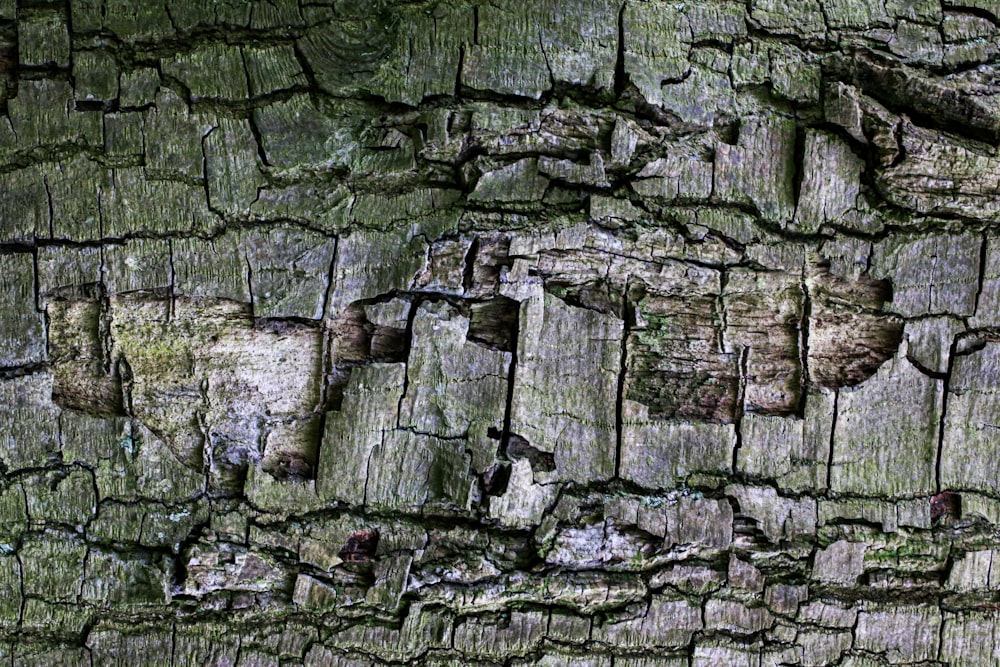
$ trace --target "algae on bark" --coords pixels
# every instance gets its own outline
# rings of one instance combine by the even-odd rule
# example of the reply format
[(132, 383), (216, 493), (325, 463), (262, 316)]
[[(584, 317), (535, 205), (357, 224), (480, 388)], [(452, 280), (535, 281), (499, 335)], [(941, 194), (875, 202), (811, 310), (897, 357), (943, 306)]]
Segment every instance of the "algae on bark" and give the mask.
[(717, 665), (979, 665), (996, 663), (1000, 494), (996, 373), (1000, 192), (1000, 11), (988, 0), (965, 1), (555, 0), (536, 2), (219, 0), (0, 2), (0, 642), (0, 660), (11, 664), (468, 665), (712, 666)]

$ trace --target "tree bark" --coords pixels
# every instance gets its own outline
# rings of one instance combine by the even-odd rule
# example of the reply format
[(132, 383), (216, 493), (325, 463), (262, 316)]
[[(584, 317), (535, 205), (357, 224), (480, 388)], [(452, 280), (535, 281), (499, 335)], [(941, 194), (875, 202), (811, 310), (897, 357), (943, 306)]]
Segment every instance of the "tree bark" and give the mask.
[(217, 0), (20, 2), (0, 0), (0, 486), (0, 661), (14, 665), (581, 665), (608, 667), (998, 665), (1000, 455), (1000, 234), (1000, 13), (992, 0), (717, 0), (682, 4), (651, 0), (374, 1)]

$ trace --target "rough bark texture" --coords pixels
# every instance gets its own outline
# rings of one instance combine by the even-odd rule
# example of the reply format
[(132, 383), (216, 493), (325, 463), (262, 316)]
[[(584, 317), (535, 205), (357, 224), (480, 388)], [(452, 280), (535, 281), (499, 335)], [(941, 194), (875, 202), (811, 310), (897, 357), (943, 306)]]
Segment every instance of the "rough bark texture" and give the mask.
[(683, 4), (653, 0), (508, 0), (500, 2), (0, 0), (0, 492), (0, 665), (522, 665), (614, 667), (1000, 665), (1000, 392), (1000, 18), (994, 0), (713, 0)]

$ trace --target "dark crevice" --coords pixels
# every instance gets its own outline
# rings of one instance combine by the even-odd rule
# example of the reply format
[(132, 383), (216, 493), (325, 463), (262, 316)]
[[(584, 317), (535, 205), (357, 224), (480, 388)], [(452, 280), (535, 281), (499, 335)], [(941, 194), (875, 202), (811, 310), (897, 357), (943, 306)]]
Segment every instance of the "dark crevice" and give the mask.
[(709, 48), (724, 52), (729, 55), (732, 55), (735, 42), (721, 37), (709, 36), (691, 42), (690, 46), (691, 50)]
[(293, 48), (293, 52), (301, 70), (308, 83), (309, 90), (314, 93), (320, 89), (315, 73), (311, 65), (306, 57), (301, 50), (298, 40), (292, 43)]
[[(485, 496), (501, 496), (506, 493), (509, 482), (511, 471), (511, 466), (509, 461), (505, 460), (499, 460), (478, 476), (481, 493)], [(495, 440), (500, 440), (501, 431), (491, 427), (489, 437)], [(499, 451), (496, 457), (500, 458)]]
[(458, 101), (461, 97), (461, 91), (463, 87), (462, 80), (462, 75), (466, 54), (466, 45), (463, 43), (459, 48), (459, 53), (458, 64), (456, 70), (455, 85), (454, 96)]
[(44, 174), (42, 180), (45, 191), (47, 203), (48, 223), (48, 234), (50, 239), (54, 237), (54, 213), (53, 200), (48, 175)]
[(110, 112), (114, 110), (114, 106), (112, 102), (107, 102), (87, 100), (79, 100), (74, 103), (74, 110), (80, 112)]
[(982, 238), (979, 261), (977, 287), (974, 304), (973, 314), (978, 316), (980, 303), (986, 278), (986, 274), (988, 255), (988, 237), (985, 233)]
[(976, 96), (954, 88), (947, 88), (944, 80), (934, 80), (926, 73), (903, 64), (894, 57), (859, 46), (838, 58), (825, 61), (828, 76), (851, 83), (881, 103), (893, 113), (906, 115), (918, 125), (934, 128), (993, 144), (1000, 133), (1000, 122), (984, 107), (980, 108)]
[(798, 401), (795, 413), (804, 419), (808, 392), (811, 385), (809, 362), (809, 350), (810, 322), (812, 315), (812, 298), (806, 276), (804, 268), (799, 287), (802, 297), (802, 313), (799, 325), (799, 362), (801, 373)]
[(828, 447), (828, 455), (826, 475), (826, 493), (833, 496), (832, 485), (832, 473), (834, 464), (835, 452), (835, 439), (838, 416), (839, 402), (839, 389), (835, 389), (834, 394), (833, 415), (832, 415)]
[(7, 100), (17, 96), (17, 83), (19, 76), (18, 30), (16, 21), (0, 21), (0, 84), (6, 88), (6, 95), (0, 95), (0, 114), (7, 115)]
[(346, 562), (367, 562), (375, 559), (380, 537), (379, 529), (375, 528), (356, 531), (350, 535), (342, 549), (338, 552), (338, 556)]
[(188, 575), (187, 566), (187, 558), (194, 547), (205, 540), (210, 527), (210, 521), (207, 519), (193, 525), (186, 537), (181, 542), (175, 554), (172, 558), (173, 564), (170, 580), (172, 595), (180, 595)]
[(556, 81), (545, 46), (543, 31), (539, 27), (538, 34), (538, 45), (544, 61), (549, 78), (550, 90), (558, 94), (559, 91), (556, 88)]
[(479, 303), (474, 303), (469, 306), (469, 326), (467, 336), (468, 340), (493, 350), (515, 353), (519, 323), (520, 303), (511, 299), (501, 296)]
[(592, 311), (622, 319), (621, 305), (615, 290), (602, 281), (596, 281), (585, 284), (577, 284), (556, 278), (551, 279), (543, 277), (546, 292), (569, 306)]
[(933, 524), (951, 524), (960, 519), (962, 514), (962, 502), (960, 494), (950, 491), (940, 491), (934, 495), (929, 499), (930, 509), (930, 517)]
[(958, 355), (957, 348), (961, 337), (955, 335), (949, 348), (947, 370), (943, 377), (942, 388), (941, 410), (938, 427), (938, 437), (935, 461), (935, 488), (939, 494), (943, 491), (941, 478), (942, 468), (942, 457), (946, 426), (948, 401), (951, 383), (953, 378), (955, 361)]
[(738, 386), (733, 409), (733, 421), (735, 428), (735, 442), (732, 453), (730, 472), (735, 473), (738, 469), (739, 453), (743, 443), (742, 424), (745, 412), (746, 394), (748, 379), (748, 363), (750, 348), (744, 346), (740, 350), (738, 361)]
[(946, 3), (946, 9), (952, 11), (974, 16), (985, 19), (996, 26), (1000, 27), (1000, 11), (996, 12), (992, 12), (982, 7), (970, 6), (957, 3), (954, 4)]
[[(14, 556), (16, 560), (18, 572), (18, 585), (20, 596), (20, 601), (17, 624), (18, 632), (23, 632), (24, 617), (27, 598), (25, 586), (24, 565), (19, 552), (15, 551)], [(13, 662), (13, 650), (11, 653)]]
[(383, 300), (375, 299), (352, 303), (334, 318), (330, 324), (328, 347), (336, 340), (336, 345), (329, 348), (323, 391), (323, 410), (339, 410), (347, 384), (354, 368), (374, 363), (394, 363), (405, 362), (409, 354), (405, 328), (375, 325), (369, 321), (365, 312), (365, 305), (389, 301), (400, 297), (392, 293)]
[(627, 283), (623, 298), (623, 327), (620, 348), (619, 369), (617, 381), (615, 420), (616, 446), (614, 464), (614, 479), (618, 479), (621, 474), (621, 466), (624, 431), (624, 413), (625, 393), (628, 365), (628, 344), (632, 327), (636, 325), (634, 309), (638, 307), (637, 305), (630, 305), (629, 296), (631, 292)]
[(333, 292), (335, 288), (336, 278), (336, 269), (341, 248), (340, 237), (335, 237), (333, 251), (331, 254), (331, 260), (327, 272), (322, 308), (323, 317), (326, 318), (337, 315), (334, 313), (330, 313), (330, 303)]
[(507, 456), (510, 460), (527, 459), (534, 473), (555, 471), (555, 461), (553, 453), (541, 451), (533, 446), (524, 438), (514, 433), (509, 433), (505, 450)]
[(516, 375), (518, 362), (518, 353), (520, 330), (514, 329), (512, 338), (509, 343), (511, 356), (507, 374), (507, 389), (502, 428), (499, 439), (498, 457), (504, 460), (508, 460), (507, 454), (512, 436), (512, 414)]
[[(122, 408), (125, 416), (134, 416), (133, 399), (133, 374), (130, 366), (127, 360), (123, 357), (119, 357), (115, 362), (114, 373), (120, 380), (122, 400)], [(159, 433), (157, 436), (162, 438)]]
[(253, 270), (248, 256), (244, 255), (244, 260), (246, 267), (246, 281), (249, 298), (249, 310), (251, 318), (256, 319), (255, 315), (253, 279)]
[(365, 466), (365, 478), (362, 491), (362, 501), (364, 505), (368, 505), (368, 489), (371, 478), (372, 469), (371, 468), (372, 460), (375, 454), (375, 450), (384, 446), (385, 433), (383, 431), (381, 443), (373, 447), (368, 451)]
[[(308, 479), (316, 480), (326, 428), (327, 416), (327, 408), (330, 403), (330, 384), (327, 380), (332, 376), (332, 353), (331, 349), (333, 341), (331, 336), (324, 325), (322, 333), (322, 344), (319, 370), (318, 375), (319, 388), (318, 421), (318, 440), (315, 447), (314, 459)], [(324, 296), (322, 311), (325, 318), (329, 317), (328, 308), (335, 280), (335, 270), (338, 254), (340, 250), (340, 241), (338, 237), (335, 245), (327, 277), (327, 284)]]
[(800, 123), (796, 123), (792, 160), (792, 220), (797, 219), (798, 210), (801, 196), (802, 185), (805, 177), (805, 172), (806, 166), (805, 162), (806, 134), (806, 127)]
[[(254, 140), (257, 156), (263, 166), (268, 167), (273, 167), (267, 157), (264, 147), (264, 140), (260, 129), (257, 123), (255, 114), (249, 113), (247, 116), (247, 123)], [(258, 190), (258, 201), (260, 194), (260, 187)]]
[(402, 408), (404, 400), (406, 399), (409, 386), (410, 374), (410, 367), (409, 360), (413, 342), (413, 326), (422, 300), (418, 298), (410, 302), (406, 323), (402, 336), (402, 343), (403, 351), (401, 355), (402, 361), (405, 365), (403, 383), (397, 407), (396, 416), (396, 424), (397, 428), (403, 427), (398, 418), (403, 412)]
[[(496, 287), (489, 293), (485, 284), (490, 282), (481, 278), (482, 265), (489, 254), (487, 236), (474, 238), (462, 260), (460, 271), (463, 297), (438, 295), (434, 293), (416, 295), (394, 293), (384, 298), (372, 299), (372, 302), (394, 298), (412, 300), (408, 307), (407, 324), (404, 328), (376, 326), (364, 316), (363, 303), (353, 304), (349, 309), (356, 305), (359, 312), (328, 314), (334, 278), (334, 263), (330, 263), (323, 309), (324, 316), (350, 320), (345, 326), (358, 335), (357, 350), (352, 347), (356, 341), (347, 341), (339, 349), (358, 356), (335, 362), (326, 358), (332, 354), (329, 349), (324, 349), (322, 371), (323, 383), (322, 405), (325, 406), (333, 400), (330, 395), (335, 393), (332, 381), (327, 388), (327, 378), (336, 372), (350, 373), (349, 369), (370, 363), (407, 361), (410, 346), (412, 344), (412, 325), (417, 308), (423, 299), (447, 301), (469, 317), (468, 340), (493, 350), (512, 354), (507, 371), (506, 399), (502, 427), (490, 427), (487, 437), (498, 442), (498, 464), (482, 475), (482, 487), (489, 494), (503, 493), (510, 470), (509, 459), (527, 459), (535, 472), (552, 471), (555, 466), (553, 454), (541, 452), (512, 430), (512, 409), (516, 376), (518, 335), (532, 335), (531, 332), (519, 332), (519, 303), (505, 297), (496, 297)], [(483, 537), (491, 548), (506, 548), (517, 539), (517, 555), (497, 567), (504, 574), (485, 578), (470, 584), (444, 581), (439, 587), (427, 589), (456, 595), (478, 596), (483, 587), (500, 587), (506, 584), (506, 576), (520, 568), (517, 576), (525, 575), (525, 581), (548, 576), (554, 582), (582, 575), (581, 573), (596, 573), (608, 579), (600, 579), (601, 585), (610, 582), (649, 588), (651, 577), (673, 565), (657, 564), (641, 570), (614, 571), (612, 567), (595, 567), (574, 572), (572, 567), (556, 566), (546, 559), (551, 546), (547, 541), (552, 535), (547, 536), (540, 530), (511, 529), (478, 517), (434, 515), (435, 509), (426, 509), (423, 515), (406, 515), (405, 512), (381, 508), (372, 510), (336, 506), (335, 503), (317, 510), (302, 509), (303, 513), (281, 522), (267, 510), (250, 509), (248, 501), (238, 506), (240, 512), (246, 512), (247, 531), (265, 526), (272, 539), (278, 536), (289, 539), (289, 548), (286, 553), (283, 547), (263, 547), (261, 550), (266, 553), (282, 553), (283, 561), (297, 571), (313, 573), (312, 565), (299, 564), (291, 543), (313, 527), (310, 522), (318, 523), (329, 520), (356, 519), (359, 524), (370, 525), (370, 521), (392, 522), (394, 526), (405, 526), (406, 530), (430, 534), (432, 542), (441, 536), (432, 534), (438, 529), (452, 531), (455, 534), (465, 531)], [(630, 308), (630, 285), (626, 284), (623, 294), (601, 281), (590, 284), (575, 283), (571, 278), (561, 282), (550, 277), (545, 289), (561, 294), (566, 303), (613, 314), (624, 319), (619, 353), (619, 373), (617, 378), (615, 476), (620, 475), (626, 386), (626, 371), (629, 360), (629, 338), (636, 332), (635, 313)], [(802, 276), (801, 287), (803, 308), (799, 325), (799, 350), (797, 351), (802, 370), (797, 415), (805, 416), (806, 395), (812, 381), (820, 385), (818, 374), (812, 374), (809, 367), (810, 354), (810, 319), (846, 313), (878, 316), (884, 303), (863, 307), (854, 303), (844, 304), (839, 297), (828, 299), (822, 291), (817, 291), (815, 301), (810, 291), (806, 276)], [(236, 611), (236, 601), (239, 597), (254, 596), (243, 592), (222, 591), (217, 596), (208, 596), (202, 601), (194, 599), (195, 596), (178, 596), (177, 602), (183, 613), (192, 612), (191, 624), (207, 619), (225, 624), (236, 621), (247, 638), (238, 640), (235, 652), (238, 661), (241, 657), (251, 658), (250, 649), (256, 647), (254, 633), (268, 627), (269, 621), (261, 620), (255, 615)], [(320, 645), (344, 629), (400, 629), (400, 616), (385, 612), (371, 612), (363, 603), (347, 605), (339, 603), (334, 611), (322, 617), (326, 626), (319, 625), (320, 614), (313, 615), (310, 610), (289, 606), (287, 613), (281, 610), (282, 619), (302, 620), (312, 628), (321, 627), (321, 640), (311, 640), (307, 646)], [(549, 223), (561, 223), (562, 212), (572, 210), (568, 204), (564, 210), (555, 205), (545, 205), (542, 211), (517, 211), (516, 206), (496, 205), (483, 207), (467, 206), (468, 220), (462, 220), (462, 233), (468, 234), (468, 229), (492, 228), (491, 225), (508, 225), (507, 229), (542, 228)], [(677, 499), (677, 490), (668, 493), (660, 488), (643, 489), (636, 483), (618, 480), (608, 483), (573, 480), (561, 488), (556, 498), (567, 498), (565, 488), (593, 493), (593, 498), (585, 499), (591, 505), (602, 506), (609, 499), (620, 499), (630, 493), (642, 493), (649, 502), (647, 508), (672, 507)], [(594, 627), (603, 623), (612, 623), (619, 619), (607, 609), (624, 614), (625, 604), (611, 600), (599, 604), (607, 606), (596, 612), (591, 609), (582, 612), (580, 606), (547, 599), (543, 601), (526, 601), (520, 598), (511, 605), (502, 601), (502, 605), (516, 608), (518, 611), (565, 611), (571, 615), (589, 617)], [(846, 229), (836, 232), (852, 238), (864, 238), (870, 240), (885, 238), (911, 220), (917, 225), (912, 230), (931, 232), (943, 225), (979, 225), (975, 228), (984, 230), (987, 223), (978, 221), (974, 223), (961, 216), (950, 216), (945, 223), (920, 216), (912, 216), (904, 211), (896, 218), (899, 227), (889, 225), (885, 232), (866, 234)], [(428, 182), (423, 176), (405, 176), (397, 180), (353, 175), (343, 181), (356, 192), (361, 191), (383, 195), (391, 190), (393, 195)], [(195, 546), (216, 543), (216, 539), (207, 528), (208, 524), (201, 524), (183, 543), (173, 563), (172, 581), (175, 588), (181, 588), (187, 578), (185, 553)], [(748, 371), (748, 348), (742, 346), (737, 364), (735, 420), (737, 423), (737, 443), (733, 452), (732, 466), (737, 464), (737, 453), (742, 445), (741, 421)], [(614, 73), (614, 91), (620, 100), (628, 95), (630, 85), (625, 65), (624, 5), (618, 8), (618, 44)], [(37, 257), (37, 247), (45, 246), (56, 248), (103, 246), (101, 242), (56, 242), (39, 240), (22, 244), (10, 244), (8, 249), (35, 254), (35, 307), (42, 306)], [(941, 444), (943, 440), (945, 405), (955, 357), (958, 355), (959, 337), (954, 338), (948, 362), (948, 372), (934, 374), (910, 360), (924, 372), (944, 381), (936, 470), (937, 487), (940, 490)], [(801, 572), (776, 574), (767, 568), (776, 569), (788, 562), (790, 570), (810, 570), (814, 564), (804, 560), (759, 554), (769, 584), (781, 578), (782, 581), (795, 579)], [(300, 181), (298, 174), (269, 175), (271, 183), (279, 186), (337, 182), (344, 174), (337, 170), (304, 172)], [(425, 574), (432, 573), (434, 577), (442, 577), (440, 570), (434, 570), (439, 564), (443, 567), (450, 565), (452, 557), (447, 553), (433, 562), (433, 558), (420, 564), (424, 571), (415, 571), (406, 585), (420, 585), (406, 594), (410, 603), (421, 599), (419, 586), (438, 586), (438, 584), (420, 580)], [(820, 593), (827, 595), (834, 603), (846, 599), (856, 602), (858, 598), (888, 601), (891, 598), (885, 590), (857, 592), (853, 587), (831, 587), (829, 589), (820, 584)], [(311, 330), (327, 326), (328, 322), (293, 318), (255, 320), (255, 326), (278, 331), (308, 326)], [(825, 229), (822, 234), (793, 235), (774, 224), (758, 221), (758, 229), (777, 234), (775, 238), (808, 243), (811, 249), (830, 236)], [(832, 417), (826, 475), (827, 496), (834, 495), (830, 489), (834, 461), (834, 434), (838, 417), (839, 391), (834, 388)], [(738, 632), (707, 630), (695, 636), (709, 638), (709, 643), (716, 640), (727, 641), (738, 637), (739, 643), (767, 640), (763, 633), (748, 633), (740, 638)], [(711, 486), (724, 480), (722, 476), (712, 477), (711, 485), (703, 479), (692, 482), (692, 489), (684, 489), (684, 494), (702, 494), (705, 498), (724, 498), (725, 490)], [(161, 624), (171, 612), (120, 611), (109, 610), (112, 622), (154, 618)], [(762, 543), (761, 530), (756, 523), (759, 520), (747, 516), (736, 517), (734, 533), (751, 537), (751, 547), (754, 539)], [(511, 106), (514, 112), (537, 109), (554, 101), (566, 91), (558, 86), (541, 100), (519, 100)], [(561, 648), (579, 645), (607, 655), (613, 666), (616, 657), (608, 654), (620, 647), (599, 645), (595, 639), (585, 644), (549, 638), (543, 640)], [(829, 530), (837, 526), (864, 534), (864, 530), (883, 530), (884, 526), (876, 522), (838, 520), (828, 522)], [(802, 180), (803, 129), (799, 128), (794, 157), (797, 170), (793, 179), (797, 198)], [(271, 222), (259, 219), (252, 222), (227, 218), (218, 233), (228, 233), (238, 229), (249, 229), (254, 225), (264, 228)], [(978, 313), (981, 297), (983, 296), (987, 246), (985, 236), (979, 253), (980, 271), (975, 305)], [(223, 30), (215, 27), (212, 31), (199, 29), (187, 32), (197, 46), (218, 39)], [(349, 659), (357, 653), (382, 655), (376, 646), (344, 649), (343, 647), (333, 648), (338, 659)], [(170, 48), (183, 48), (184, 52), (191, 49), (188, 46), (182, 46), (184, 34), (155, 46), (155, 54), (171, 57)], [(536, 156), (552, 150), (566, 153), (566, 156), (587, 155), (589, 148), (525, 150), (516, 157)], [(545, 520), (556, 526), (554, 534), (572, 524), (554, 509), (554, 503), (547, 510)], [(0, 378), (5, 377), (4, 372), (17, 376), (49, 370), (45, 364), (0, 370)], [(670, 651), (652, 650), (653, 659), (662, 652), (673, 657), (685, 654), (692, 661), (698, 638), (685, 647)], [(441, 654), (432, 651), (417, 657), (393, 658), (390, 661), (379, 658), (379, 662), (419, 662), (425, 658), (432, 660), (447, 657), (445, 650)], [(267, 163), (259, 128), (250, 113), (250, 131), (257, 142), (257, 153), (265, 167)], [(905, 594), (891, 599), (925, 599), (941, 606), (943, 597), (935, 593), (918, 592)], [(583, 87), (566, 88), (571, 93), (567, 99), (592, 104), (597, 99), (590, 91), (580, 92)], [(215, 113), (243, 112), (243, 107), (234, 111), (226, 103), (202, 103), (195, 108)], [(156, 232), (138, 231), (132, 237), (176, 239), (181, 237), (195, 238), (186, 232), (161, 234)], [(502, 662), (508, 664), (518, 660), (541, 658), (545, 647), (524, 650), (518, 656), (505, 658)], [(702, 562), (699, 555), (685, 562), (698, 562), (716, 569), (728, 554), (706, 556)], [(301, 220), (287, 220), (298, 227), (312, 228), (325, 234), (333, 233), (328, 229), (321, 229), (327, 223)], [(254, 313), (253, 277), (249, 258), (245, 257), (247, 288), (250, 290), (250, 313)], [(119, 359), (118, 369), (127, 388), (131, 388), (132, 377), (126, 359)], [(177, 626), (171, 623), (171, 659), (180, 659), (181, 649), (177, 644)], [(700, 616), (705, 625), (705, 601), (710, 595), (682, 593), (700, 606)], [(228, 37), (230, 42), (264, 34), (244, 29), (235, 29)], [(58, 151), (32, 154), (31, 163), (46, 163), (59, 156)], [(466, 45), (460, 47), (460, 61), (455, 82), (457, 96), (462, 89), (461, 81)], [(661, 111), (643, 108), (640, 101), (640, 115), (645, 114), (646, 118), (668, 119), (672, 123), (675, 121)], [(647, 223), (626, 224), (617, 238), (629, 238)], [(107, 35), (111, 48), (142, 51), (146, 46), (124, 46), (116, 37)], [(115, 545), (127, 556), (144, 555), (146, 551), (132, 545)], [(463, 545), (463, 556), (471, 562), (481, 556), (478, 542), (474, 549)], [(747, 205), (741, 209), (739, 206), (697, 204), (700, 206), (714, 206), (715, 209), (744, 210), (757, 216), (757, 212)], [(382, 109), (401, 110), (374, 97), (364, 99)], [(491, 616), (484, 614), (483, 617), (502, 623), (511, 620), (505, 611)], [(811, 544), (826, 540), (830, 536), (829, 532), (819, 537), (802, 538), (801, 544)], [(487, 148), (464, 148), (465, 157), (488, 153)], [(308, 73), (312, 92), (316, 96), (331, 99), (318, 91), (314, 74)], [(473, 10), (476, 24), (472, 43), (479, 44), (478, 8)], [(342, 572), (324, 578), (330, 584), (340, 586), (344, 581), (336, 578), (343, 575)], [(665, 217), (659, 211), (648, 217), (656, 224), (665, 223)], [(13, 166), (0, 167), (5, 172), (22, 166), (22, 157), (19, 153)], [(255, 598), (255, 604), (270, 604), (269, 592)], [(782, 493), (782, 497), (810, 498), (808, 490), (796, 494)], [(175, 286), (172, 242), (170, 255), (171, 286)], [(318, 421), (320, 438), (324, 430), (325, 413), (321, 412)], [(51, 212), (51, 195), (50, 195), (49, 235), (52, 236), (55, 223)], [(94, 155), (76, 146), (73, 153), (94, 158)], [(347, 560), (355, 560), (352, 554), (357, 550), (347, 550), (340, 553)], [(484, 561), (494, 567), (501, 557), (485, 557)], [(447, 617), (452, 613), (445, 604), (439, 606), (442, 616)], [(454, 101), (442, 97), (432, 104), (443, 106)], [(673, 132), (671, 127), (651, 128), (662, 132), (661, 137)], [(303, 63), (303, 70), (309, 66), (296, 46), (296, 56)], [(615, 536), (605, 523), (605, 542)], [(761, 267), (743, 259), (739, 265), (760, 269)], [(21, 578), (22, 601), (21, 618), (24, 616), (24, 581)], [(458, 602), (453, 603), (458, 610), (453, 612), (460, 619), (464, 613)], [(350, 582), (360, 584), (372, 584), (361, 576)], [(647, 591), (644, 598), (648, 615), (651, 596)], [(710, 260), (688, 261), (689, 266), (702, 262), (709, 267)], [(88, 39), (104, 39), (103, 33), (86, 36)], [(555, 628), (555, 614), (549, 614), (548, 623)], [(0, 46), (0, 72), (3, 71), (3, 48)], [(107, 354), (104, 362), (110, 370), (113, 363)], [(669, 315), (681, 317), (689, 314), (687, 310)], [(813, 52), (820, 52), (828, 47), (815, 45)], [(438, 544), (431, 544), (426, 553), (431, 554)], [(368, 474), (375, 470), (366, 470), (365, 497), (367, 490)], [(670, 584), (659, 586), (670, 591), (676, 590)], [(375, 465), (370, 451), (367, 466)], [(766, 483), (777, 490), (779, 486), (770, 480)], [(283, 653), (281, 661), (287, 662), (290, 658)], [(970, 354), (974, 347), (964, 348), (963, 351)], [(581, 192), (589, 191), (585, 185), (578, 188)], [(621, 183), (626, 183), (627, 175), (622, 174)], [(822, 338), (816, 334), (817, 349)], [(406, 7), (423, 11), (423, 6)], [(404, 396), (408, 380), (404, 375)], [(369, 223), (376, 228), (382, 221)], [(222, 504), (212, 503), (214, 511)], [(315, 569), (318, 577), (322, 577), (319, 567)], [(255, 98), (251, 105), (256, 105), (261, 98)], [(735, 481), (746, 481), (737, 474)], [(433, 602), (428, 609), (438, 610)], [(346, 594), (355, 596), (356, 588)], [(635, 618), (642, 617), (643, 612), (637, 612)], [(894, 213), (887, 205), (883, 210)], [(209, 235), (198, 235), (197, 238), (208, 238)], [(795, 580), (804, 583), (808, 577)], [(478, 219), (476, 214), (482, 213), (484, 218)], [(622, 563), (615, 562), (610, 565), (617, 567)], [(983, 604), (996, 602), (984, 599)], [(421, 111), (431, 105), (421, 105)], [(320, 4), (311, 8), (319, 11)], [(487, 100), (488, 93), (479, 97)], [(385, 531), (389, 542), (390, 530)], [(893, 573), (892, 569), (879, 574)], [(914, 528), (914, 535), (922, 535)], [(869, 583), (877, 583), (873, 576)], [(828, 287), (821, 282), (820, 289)], [(398, 223), (400, 227), (410, 221)], [(135, 62), (135, 54), (129, 59)], [(735, 510), (736, 503), (730, 500)], [(580, 586), (592, 585), (584, 582)], [(854, 142), (852, 148), (859, 148)], [(509, 260), (503, 260), (509, 267)], [(2, 34), (0, 34), (0, 44), (2, 44)], [(110, 342), (105, 345), (110, 350)], [(452, 640), (452, 650), (456, 643)], [(71, 528), (66, 526), (67, 534)], [(448, 539), (460, 540), (449, 536)], [(372, 11), (381, 11), (380, 7)], [(583, 499), (578, 504), (585, 504)]]
[(622, 99), (629, 82), (625, 66), (625, 35), (624, 16), (627, 5), (624, 1), (619, 8), (617, 20), (617, 48), (614, 77), (614, 94), (616, 99)]
[(32, 250), (32, 270), (34, 310), (41, 315), (43, 321), (46, 349), (49, 345), (48, 318), (42, 306), (41, 287), (39, 268), (39, 262), (38, 249), (37, 247)]
[(242, 635), (237, 635), (236, 640), (236, 649), (234, 657), (234, 664), (238, 665), (242, 664), (243, 642)]
[(174, 244), (173, 240), (167, 240), (167, 254), (169, 278), (169, 296), (167, 312), (167, 324), (174, 318), (176, 303), (175, 295), (177, 294), (176, 273), (174, 261)]
[(945, 372), (936, 371), (927, 367), (916, 358), (908, 354), (906, 356), (907, 361), (912, 365), (920, 372), (925, 375), (936, 380), (943, 380), (947, 378), (947, 373)]
[(475, 276), (475, 265), (478, 255), (480, 242), (478, 236), (472, 240), (466, 253), (463, 259), (463, 277), (462, 279), (463, 293), (468, 294), (473, 285), (473, 281)]

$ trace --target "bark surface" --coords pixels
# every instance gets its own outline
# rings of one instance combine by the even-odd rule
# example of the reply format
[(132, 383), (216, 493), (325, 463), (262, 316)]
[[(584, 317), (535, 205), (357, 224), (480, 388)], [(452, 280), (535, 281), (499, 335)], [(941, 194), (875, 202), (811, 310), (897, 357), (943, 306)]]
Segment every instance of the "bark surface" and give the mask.
[(521, 665), (614, 667), (1000, 665), (1000, 467), (1000, 9), (993, 0), (709, 0), (301, 1), (0, 0), (0, 590), (0, 665)]

